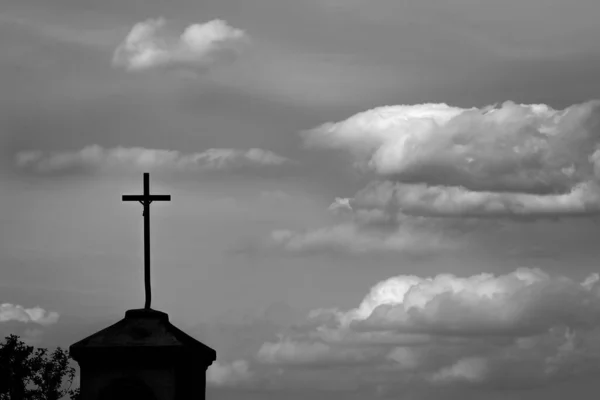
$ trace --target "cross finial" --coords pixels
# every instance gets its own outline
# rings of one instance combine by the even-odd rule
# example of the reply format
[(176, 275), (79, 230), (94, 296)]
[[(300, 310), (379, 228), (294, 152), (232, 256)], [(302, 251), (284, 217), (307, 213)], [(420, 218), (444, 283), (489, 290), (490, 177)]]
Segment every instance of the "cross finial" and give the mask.
[(144, 173), (144, 193), (141, 195), (122, 195), (122, 201), (138, 201), (143, 205), (144, 227), (144, 259), (145, 303), (145, 309), (150, 309), (151, 297), (150, 274), (150, 204), (154, 201), (171, 201), (171, 195), (150, 195), (149, 173)]

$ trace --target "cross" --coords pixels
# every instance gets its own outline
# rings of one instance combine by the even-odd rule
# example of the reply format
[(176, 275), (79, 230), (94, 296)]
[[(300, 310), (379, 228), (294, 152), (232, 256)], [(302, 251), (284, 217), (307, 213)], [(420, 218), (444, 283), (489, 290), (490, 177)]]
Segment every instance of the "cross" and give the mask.
[(144, 227), (144, 259), (145, 303), (145, 309), (150, 309), (151, 296), (150, 275), (150, 204), (154, 201), (171, 201), (171, 195), (150, 195), (149, 173), (143, 173), (144, 193), (141, 195), (122, 195), (122, 201), (138, 201), (143, 205)]

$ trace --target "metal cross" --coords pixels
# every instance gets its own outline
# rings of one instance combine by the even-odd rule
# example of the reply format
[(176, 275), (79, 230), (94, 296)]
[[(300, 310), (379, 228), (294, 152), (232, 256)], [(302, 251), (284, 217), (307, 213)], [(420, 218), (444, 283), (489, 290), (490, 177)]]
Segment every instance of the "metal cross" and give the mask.
[(144, 193), (141, 195), (122, 195), (122, 201), (138, 201), (143, 205), (144, 227), (144, 264), (145, 298), (145, 309), (150, 309), (151, 297), (150, 274), (150, 204), (154, 201), (171, 201), (171, 195), (150, 195), (149, 173), (143, 173), (144, 185)]

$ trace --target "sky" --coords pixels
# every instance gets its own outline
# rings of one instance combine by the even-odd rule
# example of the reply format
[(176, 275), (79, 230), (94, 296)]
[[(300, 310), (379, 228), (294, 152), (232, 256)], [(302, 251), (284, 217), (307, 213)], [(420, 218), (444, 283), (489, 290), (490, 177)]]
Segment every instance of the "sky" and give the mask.
[(208, 370), (208, 399), (448, 399), (592, 399), (600, 388), (600, 279), (598, 266), (600, 227), (600, 50), (598, 46), (600, 3), (594, 0), (295, 0), (3, 0), (0, 13), (0, 335), (17, 334), (35, 346), (67, 346), (123, 318), (125, 310), (144, 307), (142, 211), (138, 204), (121, 202), (121, 195), (141, 193), (143, 172), (150, 172), (152, 193), (171, 195), (171, 201), (152, 204), (152, 308), (167, 312), (174, 324), (217, 351), (218, 359)]

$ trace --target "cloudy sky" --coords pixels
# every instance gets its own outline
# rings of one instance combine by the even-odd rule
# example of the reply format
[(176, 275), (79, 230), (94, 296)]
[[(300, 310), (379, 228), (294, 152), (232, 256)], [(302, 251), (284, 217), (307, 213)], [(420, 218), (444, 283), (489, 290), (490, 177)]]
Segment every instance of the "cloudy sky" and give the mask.
[(442, 399), (561, 399), (576, 392), (579, 400), (596, 398), (600, 360), (600, 245), (600, 50), (598, 46), (600, 3), (595, 0), (143, 0), (2, 0), (0, 14), (0, 334), (16, 333), (37, 346), (66, 346), (122, 318), (126, 309), (143, 307), (142, 215), (139, 204), (121, 202), (121, 195), (141, 192), (143, 172), (150, 172), (153, 193), (172, 195), (172, 202), (152, 205), (153, 308), (166, 311), (175, 324), (218, 351), (218, 361), (208, 370), (209, 399)]

